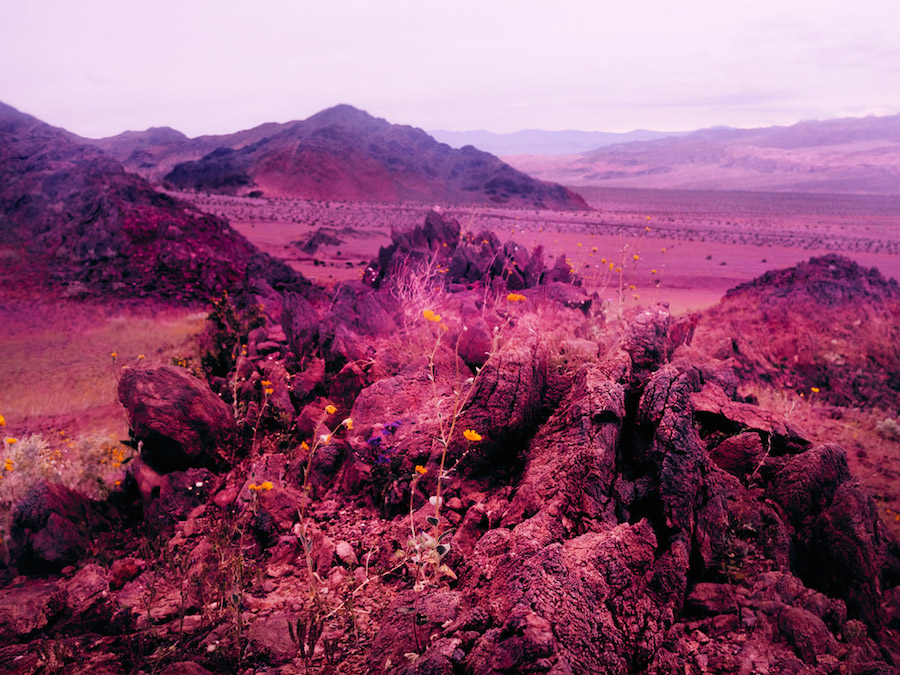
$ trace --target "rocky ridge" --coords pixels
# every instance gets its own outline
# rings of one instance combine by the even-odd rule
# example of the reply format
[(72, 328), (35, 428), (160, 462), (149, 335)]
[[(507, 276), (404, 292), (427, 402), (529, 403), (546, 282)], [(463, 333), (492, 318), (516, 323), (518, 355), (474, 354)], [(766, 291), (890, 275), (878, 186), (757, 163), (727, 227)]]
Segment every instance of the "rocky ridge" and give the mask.
[(70, 296), (111, 293), (132, 296), (150, 296), (183, 300), (204, 300), (244, 285), (254, 275), (271, 282), (293, 275), (295, 287), (308, 286), (295, 273), (261, 253), (222, 219), (205, 214), (152, 188), (145, 180), (126, 172), (116, 160), (94, 147), (80, 142), (68, 133), (0, 103), (0, 240), (7, 263), (3, 271), (20, 286), (23, 277), (34, 277), (38, 286), (49, 282)]
[[(103, 504), (39, 484), (16, 509), (7, 584), (0, 591), (0, 666), (20, 673), (55, 662), (73, 672), (210, 672), (535, 673), (893, 673), (900, 664), (900, 549), (887, 535), (867, 491), (850, 474), (843, 449), (833, 444), (815, 444), (789, 420), (740, 397), (741, 364), (731, 349), (711, 355), (690, 342), (702, 334), (696, 318), (673, 319), (664, 304), (646, 308), (608, 325), (593, 300), (537, 257), (461, 231), (458, 224), (435, 213), (413, 232), (398, 233), (369, 269), (368, 284), (345, 284), (329, 299), (270, 289), (247, 300), (265, 305), (265, 317), (209, 362), (208, 385), (177, 369), (137, 369), (124, 375), (119, 391), (140, 452), (119, 492)], [(109, 534), (107, 561), (87, 562), (91, 532), (114, 533), (129, 521), (160, 543), (158, 553)], [(828, 277), (830, 262), (815, 261), (783, 275)], [(879, 285), (862, 272), (847, 289)]]

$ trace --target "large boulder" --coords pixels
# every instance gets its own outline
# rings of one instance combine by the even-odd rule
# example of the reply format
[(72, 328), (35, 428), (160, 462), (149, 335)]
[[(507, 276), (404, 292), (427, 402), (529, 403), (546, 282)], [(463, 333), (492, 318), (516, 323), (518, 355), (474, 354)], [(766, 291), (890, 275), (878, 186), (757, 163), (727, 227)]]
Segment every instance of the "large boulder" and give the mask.
[(192, 467), (219, 470), (228, 466), (236, 445), (237, 430), (232, 410), (207, 386), (181, 369), (171, 366), (149, 369), (123, 369), (118, 389), (119, 398), (125, 409), (133, 438), (141, 446), (141, 456), (147, 464), (159, 473), (184, 470)]

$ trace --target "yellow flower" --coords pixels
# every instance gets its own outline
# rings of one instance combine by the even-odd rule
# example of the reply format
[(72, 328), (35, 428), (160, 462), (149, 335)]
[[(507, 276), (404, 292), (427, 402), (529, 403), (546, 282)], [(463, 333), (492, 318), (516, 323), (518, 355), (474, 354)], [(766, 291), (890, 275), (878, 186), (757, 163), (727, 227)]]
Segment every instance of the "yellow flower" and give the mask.
[(309, 450), (309, 446), (307, 442), (305, 441), (304, 440), (301, 444), (301, 449), (305, 451), (307, 451)]
[(18, 442), (18, 439), (11, 437), (7, 437), (5, 440), (7, 444), (12, 445)]
[(267, 388), (263, 390), (266, 395), (270, 395), (274, 393), (274, 389), (270, 388)]
[(117, 352), (113, 351), (110, 355), (113, 359), (117, 358)]
[(463, 432), (464, 437), (468, 440), (473, 442), (482, 440), (482, 436), (477, 432), (471, 429), (468, 429)]
[(11, 459), (7, 458), (4, 464), (4, 469), (9, 472), (13, 470), (13, 463)]
[(635, 261), (639, 261), (640, 260), (640, 256), (638, 254), (634, 254), (633, 256), (633, 260)]
[(811, 387), (811, 392), (814, 393), (819, 393), (820, 391), (821, 390), (817, 387)]
[(263, 387), (269, 387), (271, 384), (271, 382), (267, 380), (262, 380), (261, 383)]
[(257, 491), (261, 488), (254, 483), (251, 483), (248, 487), (249, 492), (250, 491)]
[(6, 425), (6, 421), (4, 416), (2, 415), (0, 415), (0, 427), (2, 427)]
[(441, 321), (441, 316), (430, 310), (425, 309), (423, 313), (424, 318), (428, 321), (438, 323)]
[(657, 270), (656, 269), (652, 269), (651, 272), (651, 274), (657, 274)]
[(418, 474), (423, 475), (427, 473), (428, 469), (421, 465), (415, 465), (415, 470)]
[(262, 490), (267, 491), (272, 490), (274, 486), (273, 485), (270, 481), (265, 481), (258, 487)]
[(141, 354), (140, 353), (137, 357), (138, 360), (142, 360), (145, 359), (145, 355)]
[(344, 419), (342, 423), (348, 430), (352, 430), (353, 428), (353, 423), (352, 418), (347, 417), (349, 418)]
[(523, 295), (516, 293), (510, 293), (507, 297), (507, 301), (512, 302), (525, 302), (527, 298)]
[(326, 406), (325, 411), (328, 415), (334, 414), (337, 410), (337, 409), (334, 405), (330, 404)]

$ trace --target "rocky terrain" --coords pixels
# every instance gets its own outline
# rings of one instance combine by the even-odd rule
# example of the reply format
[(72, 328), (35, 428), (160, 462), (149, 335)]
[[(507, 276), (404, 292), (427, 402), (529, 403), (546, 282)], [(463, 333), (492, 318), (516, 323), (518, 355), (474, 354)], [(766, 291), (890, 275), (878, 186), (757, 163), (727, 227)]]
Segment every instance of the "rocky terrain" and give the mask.
[(504, 156), (513, 166), (538, 178), (555, 181), (565, 185), (668, 189), (713, 190), (748, 190), (752, 191), (900, 195), (900, 116), (854, 118), (801, 122), (791, 126), (748, 129), (717, 128), (700, 130), (683, 136), (618, 144), (579, 154), (550, 156), (532, 155)]
[(204, 299), (237, 287), (251, 267), (265, 267), (272, 263), (223, 220), (198, 211), (185, 202), (161, 194), (140, 177), (127, 173), (115, 159), (90, 145), (77, 142), (67, 133), (0, 103), (0, 240), (4, 263), (2, 274), (11, 290), (25, 286), (22, 279), (31, 279), (37, 287), (48, 282), (70, 297), (88, 294), (167, 297), (179, 300)]
[[(138, 452), (117, 490), (98, 502), (56, 485), (39, 483), (16, 505), (0, 597), (0, 667), (4, 672), (561, 673), (895, 673), (900, 665), (900, 550), (885, 528), (871, 495), (852, 475), (840, 445), (816, 443), (787, 416), (758, 406), (743, 394), (744, 379), (771, 371), (777, 384), (796, 363), (795, 382), (890, 401), (892, 352), (880, 356), (866, 381), (837, 377), (821, 344), (800, 364), (801, 344), (761, 345), (743, 330), (755, 319), (795, 331), (790, 306), (800, 307), (797, 330), (810, 333), (849, 321), (848, 306), (885, 325), (895, 320), (896, 285), (839, 257), (819, 258), (740, 287), (713, 314), (674, 319), (663, 303), (630, 311), (622, 321), (608, 321), (563, 257), (554, 261), (432, 212), (414, 229), (396, 232), (359, 280), (338, 285), (330, 296), (258, 282), (212, 308), (209, 353), (195, 369), (135, 366), (122, 372), (118, 390)], [(849, 366), (862, 362), (866, 342), (841, 351)], [(738, 299), (749, 314), (736, 323)]]
[(436, 204), (488, 204), (516, 207), (569, 210), (587, 210), (587, 205), (577, 194), (561, 186), (538, 181), (514, 169), (492, 155), (469, 146), (457, 150), (436, 141), (419, 128), (392, 124), (347, 105), (339, 105), (297, 122), (266, 125), (231, 135), (188, 139), (169, 129), (152, 129), (94, 141), (85, 140), (113, 153), (130, 170), (173, 187), (214, 193), (331, 200), (355, 200)]

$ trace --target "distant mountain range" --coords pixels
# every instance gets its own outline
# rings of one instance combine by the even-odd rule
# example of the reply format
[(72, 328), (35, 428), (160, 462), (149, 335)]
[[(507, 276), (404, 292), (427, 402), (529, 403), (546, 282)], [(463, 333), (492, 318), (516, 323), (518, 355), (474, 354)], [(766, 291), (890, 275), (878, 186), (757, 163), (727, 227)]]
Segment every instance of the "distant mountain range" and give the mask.
[(775, 191), (877, 194), (900, 194), (900, 115), (883, 117), (850, 118), (802, 122), (791, 126), (750, 129), (717, 128), (697, 131), (683, 136), (614, 145), (577, 155), (548, 156), (535, 154), (503, 157), (514, 166), (540, 179), (558, 182), (572, 187), (591, 186), (671, 189)]
[(479, 149), (499, 156), (520, 154), (553, 155), (578, 154), (610, 145), (629, 142), (653, 140), (666, 137), (685, 135), (690, 132), (668, 132), (641, 130), (619, 133), (591, 131), (548, 131), (531, 129), (501, 134), (483, 130), (459, 131), (433, 130), (428, 133), (436, 139), (457, 149), (470, 144)]
[(83, 139), (119, 159), (128, 170), (176, 188), (240, 195), (259, 193), (263, 196), (356, 201), (413, 202), (433, 204), (486, 204), (511, 207), (568, 210), (589, 208), (582, 198), (565, 187), (536, 180), (490, 154), (470, 146), (455, 150), (416, 128), (392, 124), (348, 105), (337, 105), (302, 121), (264, 125), (225, 136), (206, 136), (190, 139), (173, 129), (155, 128), (98, 140)]

